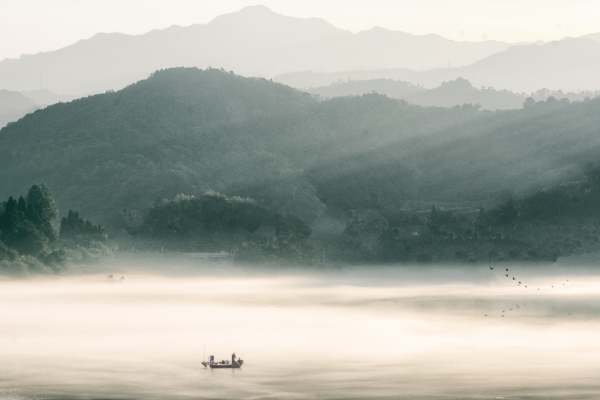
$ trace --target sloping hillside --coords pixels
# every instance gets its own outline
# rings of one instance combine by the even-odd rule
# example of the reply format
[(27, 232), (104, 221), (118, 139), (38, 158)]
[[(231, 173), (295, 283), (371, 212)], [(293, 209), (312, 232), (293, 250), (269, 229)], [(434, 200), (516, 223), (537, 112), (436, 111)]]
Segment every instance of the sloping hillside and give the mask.
[(503, 192), (525, 193), (530, 190), (582, 179), (581, 166), (588, 161), (595, 161), (600, 153), (600, 99), (571, 104), (567, 101), (528, 102), (523, 110), (482, 112), (469, 105), (451, 108), (421, 107), (375, 94), (318, 101), (311, 95), (267, 80), (246, 78), (216, 69), (204, 70), (179, 68), (156, 72), (153, 76), (121, 90), (58, 104), (37, 111), (0, 130), (0, 196), (23, 194), (33, 182), (49, 183), (62, 213), (74, 209), (104, 226), (124, 208), (147, 209), (158, 198), (173, 198), (176, 194), (200, 195), (211, 189), (232, 196), (239, 195), (253, 197), (274, 210), (295, 215), (310, 223), (326, 208), (346, 210), (371, 207), (402, 208), (408, 202), (424, 203), (432, 201), (465, 204), (496, 202)]
[(585, 180), (582, 168), (588, 162), (597, 162), (600, 157), (600, 98), (573, 104), (551, 98), (545, 102), (527, 102), (524, 109), (518, 110), (479, 113), (477, 118), (462, 124), (440, 130), (436, 136), (448, 139), (442, 143), (435, 143), (426, 138), (416, 138), (368, 152), (341, 158), (330, 163), (314, 167), (307, 172), (307, 178), (316, 188), (317, 195), (327, 203), (347, 210), (372, 207), (375, 199), (378, 207), (403, 207), (403, 202), (412, 200), (475, 204), (493, 204), (508, 193), (517, 196), (563, 183), (571, 183)]
[[(125, 207), (147, 208), (157, 196), (171, 197), (179, 193), (200, 194), (209, 189), (224, 191), (234, 187), (264, 186), (276, 181), (286, 181), (299, 176), (307, 168), (335, 158), (376, 148), (386, 144), (435, 131), (441, 126), (452, 125), (475, 117), (474, 113), (413, 107), (379, 95), (373, 95), (319, 102), (310, 95), (263, 79), (244, 78), (221, 70), (173, 69), (157, 72), (150, 78), (118, 91), (57, 104), (38, 111), (0, 131), (0, 176), (2, 193), (20, 194), (33, 182), (43, 181), (51, 186), (61, 210), (76, 209), (102, 223)], [(310, 188), (303, 187), (302, 192), (310, 194)], [(283, 190), (283, 197), (290, 197), (287, 190)]]

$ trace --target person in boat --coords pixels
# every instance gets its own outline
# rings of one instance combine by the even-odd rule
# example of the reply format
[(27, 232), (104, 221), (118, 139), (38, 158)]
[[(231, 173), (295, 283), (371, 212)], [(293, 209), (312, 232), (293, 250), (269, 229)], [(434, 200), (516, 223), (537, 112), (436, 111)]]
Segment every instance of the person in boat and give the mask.
[(209, 358), (209, 364), (211, 364), (211, 366), (214, 362), (214, 355), (210, 355)]
[(234, 352), (232, 355), (232, 364), (235, 364), (236, 362), (236, 356)]

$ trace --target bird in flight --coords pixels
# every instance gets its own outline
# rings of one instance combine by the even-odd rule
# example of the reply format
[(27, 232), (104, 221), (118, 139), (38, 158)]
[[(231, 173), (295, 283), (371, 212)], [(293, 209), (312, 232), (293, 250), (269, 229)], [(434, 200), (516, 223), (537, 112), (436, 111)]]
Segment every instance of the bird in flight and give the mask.
[(514, 280), (515, 280), (515, 277), (511, 278)]
[(507, 277), (510, 275), (506, 274), (504, 275)]
[(495, 268), (491, 267), (490, 266), (490, 270), (493, 270)]
[(506, 271), (509, 271), (507, 268)]

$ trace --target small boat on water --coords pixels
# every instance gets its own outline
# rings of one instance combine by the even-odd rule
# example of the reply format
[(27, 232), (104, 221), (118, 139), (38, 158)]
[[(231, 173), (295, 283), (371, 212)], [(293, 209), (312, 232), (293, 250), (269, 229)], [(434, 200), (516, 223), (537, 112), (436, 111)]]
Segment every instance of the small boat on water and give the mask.
[(243, 360), (238, 360), (232, 363), (231, 364), (228, 360), (227, 362), (224, 361), (216, 363), (213, 362), (212, 364), (208, 362), (204, 361), (203, 360), (202, 364), (206, 369), (206, 367), (215, 368), (239, 368), (243, 365)]

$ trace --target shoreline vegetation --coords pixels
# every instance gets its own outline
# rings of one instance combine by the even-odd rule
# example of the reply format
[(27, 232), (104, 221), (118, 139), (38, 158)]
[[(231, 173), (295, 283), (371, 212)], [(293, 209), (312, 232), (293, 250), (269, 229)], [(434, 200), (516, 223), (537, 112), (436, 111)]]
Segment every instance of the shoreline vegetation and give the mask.
[(173, 200), (159, 199), (143, 213), (122, 209), (108, 235), (104, 228), (80, 217), (78, 213), (70, 210), (67, 217), (62, 218), (59, 232), (51, 225), (58, 219), (58, 211), (49, 187), (44, 184), (32, 185), (27, 196), (0, 202), (0, 274), (22, 276), (30, 274), (63, 274), (77, 266), (94, 265), (99, 266), (112, 261), (162, 253), (162, 257), (216, 262), (231, 261), (235, 264), (280, 267), (328, 268), (342, 265), (465, 264), (512, 262), (555, 263), (558, 258), (600, 251), (600, 186), (594, 185), (600, 168), (588, 164), (587, 169), (588, 181), (578, 185), (563, 185), (517, 200), (509, 198), (490, 210), (478, 209), (445, 210), (434, 205), (427, 211), (390, 210), (381, 208), (354, 210), (343, 217), (343, 230), (338, 234), (325, 234), (322, 228), (313, 229), (298, 218), (267, 209), (253, 199), (225, 196), (213, 191), (200, 196), (177, 195)]

